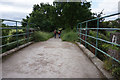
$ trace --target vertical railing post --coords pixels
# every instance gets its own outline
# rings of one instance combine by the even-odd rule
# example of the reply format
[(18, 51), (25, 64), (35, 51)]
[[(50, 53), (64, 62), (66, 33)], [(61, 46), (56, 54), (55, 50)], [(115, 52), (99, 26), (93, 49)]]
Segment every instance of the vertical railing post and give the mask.
[(18, 31), (17, 20), (16, 23), (16, 35), (17, 47), (19, 46), (18, 37)]
[(78, 28), (79, 24), (77, 24), (77, 33), (79, 39), (79, 29)]
[(77, 29), (78, 41), (79, 39), (79, 24), (77, 24)]
[[(98, 33), (99, 23), (99, 19), (97, 19), (97, 31), (96, 38), (99, 38), (98, 37)], [(98, 40), (96, 39), (96, 48), (98, 48)], [(97, 49), (95, 49), (95, 56), (97, 56)]]
[(80, 24), (77, 24), (77, 33), (79, 32), (78, 29), (78, 25)]
[(87, 42), (87, 32), (88, 22), (86, 22), (86, 29), (85, 40), (85, 47), (87, 47), (86, 40)]
[(82, 22), (80, 25), (80, 45), (81, 43), (81, 34)]
[(29, 42), (29, 27), (27, 22), (27, 42)]
[[(2, 27), (1, 27), (0, 31), (0, 37), (2, 37)], [(2, 46), (2, 38), (0, 38), (0, 46)], [(0, 27), (1, 25), (2, 26), (2, 20), (0, 18)], [(2, 52), (2, 47), (0, 47), (0, 55)]]

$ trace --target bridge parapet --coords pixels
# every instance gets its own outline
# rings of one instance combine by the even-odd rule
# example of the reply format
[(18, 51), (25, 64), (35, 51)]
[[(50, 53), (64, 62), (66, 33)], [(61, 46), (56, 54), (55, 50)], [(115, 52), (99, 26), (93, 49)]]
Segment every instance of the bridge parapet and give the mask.
[[(120, 51), (119, 53), (120, 48), (119, 37), (117, 36), (116, 42), (108, 41), (110, 40), (110, 36), (109, 39), (107, 39), (109, 38), (105, 36), (108, 36), (105, 34), (109, 32), (106, 31), (114, 31), (118, 32), (116, 35), (120, 34), (120, 32), (119, 34), (120, 30), (119, 26), (118, 28), (110, 28), (106, 27), (108, 28), (102, 28), (104, 27), (100, 25), (101, 21), (106, 18), (114, 16), (119, 15), (120, 13), (115, 13), (117, 14), (112, 14), (107, 16), (95, 18), (95, 19), (88, 20), (80, 23), (78, 23), (77, 28), (77, 32), (79, 36), (78, 38), (80, 39), (80, 43), (83, 43), (87, 49), (90, 45), (94, 51), (95, 48), (95, 52), (93, 51), (94, 53), (96, 57), (98, 54), (98, 52), (102, 53), (106, 56), (113, 59), (114, 60), (119, 63), (120, 63), (120, 60), (117, 58), (120, 58), (120, 53), (119, 55)], [(118, 57), (113, 56), (108, 53), (108, 50), (105, 49), (108, 49), (109, 46), (109, 49), (116, 50), (119, 52), (114, 54), (118, 55)], [(92, 22), (96, 23), (96, 25), (91, 27), (90, 24)], [(92, 42), (88, 42), (90, 41), (87, 39), (91, 39)], [(104, 49), (100, 47), (105, 47)]]
[[(29, 26), (31, 25), (27, 23), (24, 23), (28, 25), (23, 27), (18, 25), (23, 23), (24, 22), (14, 20), (2, 19), (0, 19), (1, 23), (0, 30), (1, 33), (0, 38), (1, 44), (0, 45), (0, 49), (1, 53), (3, 53), (14, 48), (18, 47), (23, 44), (27, 43), (33, 40), (33, 36), (32, 35), (34, 31), (34, 28), (30, 28)], [(9, 25), (10, 23), (13, 24), (9, 26), (4, 23), (6, 22), (10, 22)]]

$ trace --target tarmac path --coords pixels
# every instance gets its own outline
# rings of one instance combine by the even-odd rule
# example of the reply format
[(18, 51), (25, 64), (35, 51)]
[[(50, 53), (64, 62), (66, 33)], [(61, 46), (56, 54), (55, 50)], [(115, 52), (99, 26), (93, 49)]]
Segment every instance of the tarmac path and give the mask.
[(4, 58), (3, 57), (2, 67), (3, 73), (2, 77), (5, 78), (102, 78), (101, 75), (101, 74), (97, 68), (94, 65), (88, 58), (79, 48), (79, 47), (74, 44), (69, 42), (64, 42), (60, 40), (62, 39), (56, 39), (52, 38), (47, 41), (43, 42), (38, 42), (31, 45), (21, 50), (16, 52), (11, 55)]

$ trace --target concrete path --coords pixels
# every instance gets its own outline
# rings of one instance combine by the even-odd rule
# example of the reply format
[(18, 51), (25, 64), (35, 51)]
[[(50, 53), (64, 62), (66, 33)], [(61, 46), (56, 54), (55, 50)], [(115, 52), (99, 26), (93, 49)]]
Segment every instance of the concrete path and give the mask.
[(3, 78), (101, 78), (101, 74), (99, 71), (93, 64), (85, 55), (76, 45), (68, 42), (63, 42), (59, 39), (53, 39), (53, 38), (49, 40), (48, 41), (35, 43), (13, 54), (4, 58), (3, 61)]

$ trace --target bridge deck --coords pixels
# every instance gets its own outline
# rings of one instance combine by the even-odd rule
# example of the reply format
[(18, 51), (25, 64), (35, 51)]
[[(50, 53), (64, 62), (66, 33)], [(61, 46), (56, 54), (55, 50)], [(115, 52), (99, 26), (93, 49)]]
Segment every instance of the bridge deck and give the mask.
[(99, 71), (93, 64), (85, 55), (76, 45), (68, 42), (63, 42), (59, 39), (53, 39), (53, 38), (49, 40), (48, 41), (35, 43), (13, 54), (4, 58), (3, 61), (3, 78), (49, 78), (47, 77), (52, 78), (101, 78), (101, 74)]

